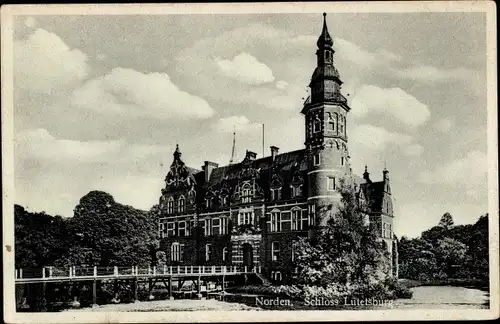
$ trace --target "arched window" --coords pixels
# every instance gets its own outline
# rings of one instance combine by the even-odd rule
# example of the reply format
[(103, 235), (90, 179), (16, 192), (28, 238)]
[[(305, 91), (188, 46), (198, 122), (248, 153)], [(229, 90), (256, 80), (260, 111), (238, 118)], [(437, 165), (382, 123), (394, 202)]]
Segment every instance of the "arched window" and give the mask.
[(177, 207), (178, 213), (184, 213), (185, 209), (185, 197), (182, 195), (181, 195), (178, 200), (177, 203)]
[(271, 189), (270, 187), (271, 195), (271, 200), (273, 201), (282, 199), (281, 198), (281, 193), (282, 187), (281, 183), (277, 180), (273, 180), (271, 184)]
[(340, 130), (340, 134), (344, 134), (344, 131), (345, 119), (342, 115), (338, 116), (340, 117), (339, 120)]
[(167, 206), (167, 213), (169, 214), (173, 214), (174, 212), (174, 201), (173, 197), (169, 197), (168, 199)]
[(251, 202), (252, 194), (251, 185), (248, 183), (246, 183), (242, 186), (241, 191), (241, 199), (242, 203), (249, 203)]
[(321, 120), (317, 117), (316, 117), (313, 122), (313, 132), (316, 133), (321, 131)]
[(176, 261), (178, 262), (183, 261), (183, 249), (184, 245), (177, 242), (173, 242), (171, 246), (171, 261)]

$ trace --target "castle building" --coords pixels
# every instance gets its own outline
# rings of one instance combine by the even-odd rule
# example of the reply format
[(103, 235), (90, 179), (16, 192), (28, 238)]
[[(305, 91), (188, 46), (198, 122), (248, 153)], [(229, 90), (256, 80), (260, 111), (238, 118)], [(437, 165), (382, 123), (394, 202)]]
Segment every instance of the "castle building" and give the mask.
[(350, 108), (345, 97), (341, 93), (342, 82), (334, 63), (333, 41), (328, 31), (325, 16), (322, 31), (317, 42), (317, 64), (310, 82), (311, 95), (305, 102), (301, 112), (304, 117), (305, 149), (283, 153), (275, 146), (270, 146), (270, 155), (257, 159), (256, 153), (247, 150), (245, 158), (239, 163), (220, 166), (216, 163), (205, 161), (201, 171), (185, 166), (179, 147), (174, 152), (174, 158), (165, 180), (167, 184), (162, 191), (159, 203), (160, 217), (159, 225), (160, 249), (165, 252), (168, 265), (240, 265), (261, 267), (263, 274), (277, 283), (287, 283), (295, 271), (293, 244), (297, 237), (311, 235), (315, 229), (325, 224), (329, 216), (333, 214), (341, 199), (338, 189), (342, 179), (347, 179), (355, 186), (359, 201), (364, 203), (368, 220), (375, 225), (384, 245), (390, 253), (393, 266), (393, 275), (397, 276), (397, 248), (393, 228), (393, 212), (389, 172), (384, 168), (382, 181), (373, 183), (366, 168), (362, 178), (352, 174), (348, 149), (347, 118)]

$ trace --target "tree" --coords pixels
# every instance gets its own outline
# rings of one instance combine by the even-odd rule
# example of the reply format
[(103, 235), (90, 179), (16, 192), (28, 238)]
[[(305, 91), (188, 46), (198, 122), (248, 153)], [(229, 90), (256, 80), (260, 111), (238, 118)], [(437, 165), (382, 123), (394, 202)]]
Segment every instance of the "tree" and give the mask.
[(340, 206), (337, 212), (333, 214), (325, 226), (309, 239), (302, 239), (297, 242), (296, 249), (296, 263), (299, 269), (299, 284), (305, 286), (312, 286), (330, 289), (332, 285), (345, 287), (353, 285), (371, 285), (383, 282), (388, 276), (390, 265), (387, 252), (384, 248), (381, 239), (376, 235), (374, 226), (370, 226), (365, 223), (364, 215), (357, 201), (353, 188), (344, 182), (339, 189), (342, 197)]
[(438, 225), (439, 226), (447, 230), (451, 229), (453, 227), (454, 223), (453, 219), (450, 213), (446, 212), (442, 217)]
[(151, 261), (151, 247), (156, 241), (156, 223), (149, 213), (132, 207), (116, 203), (111, 195), (101, 191), (92, 191), (83, 197), (75, 208), (70, 233), (74, 241), (71, 250), (59, 259), (59, 263), (73, 263), (108, 266), (121, 265), (125, 266), (146, 264)]

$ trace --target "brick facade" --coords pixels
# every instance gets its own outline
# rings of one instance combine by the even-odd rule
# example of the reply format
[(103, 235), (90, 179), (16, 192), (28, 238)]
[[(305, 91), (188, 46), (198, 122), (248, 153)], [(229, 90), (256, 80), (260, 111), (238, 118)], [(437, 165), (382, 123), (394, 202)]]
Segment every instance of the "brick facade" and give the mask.
[[(347, 115), (350, 109), (340, 91), (342, 82), (336, 69), (333, 65), (333, 42), (328, 32), (325, 20), (317, 45), (318, 64), (311, 79), (311, 97), (307, 99), (301, 112), (305, 116), (305, 149), (280, 154), (277, 147), (271, 147), (271, 155), (256, 160), (256, 153), (248, 151), (242, 162), (219, 167), (216, 163), (206, 161), (200, 170), (187, 167), (182, 160), (182, 155), (177, 145), (172, 164), (165, 180), (166, 184), (159, 201), (160, 212), (159, 235), (161, 239), (160, 250), (165, 251), (168, 265), (241, 265), (261, 267), (263, 273), (272, 280), (282, 283), (288, 283), (295, 269), (293, 259), (293, 243), (298, 237), (311, 235), (315, 227), (325, 224), (329, 217), (333, 216), (340, 200), (339, 186), (342, 179), (355, 186), (360, 202), (364, 203), (369, 220), (377, 229), (393, 259), (397, 264), (397, 246), (393, 232), (393, 211), (388, 171), (384, 169), (382, 182), (372, 182), (366, 169), (362, 179), (352, 174), (347, 142)], [(397, 265), (392, 272), (397, 275)]]

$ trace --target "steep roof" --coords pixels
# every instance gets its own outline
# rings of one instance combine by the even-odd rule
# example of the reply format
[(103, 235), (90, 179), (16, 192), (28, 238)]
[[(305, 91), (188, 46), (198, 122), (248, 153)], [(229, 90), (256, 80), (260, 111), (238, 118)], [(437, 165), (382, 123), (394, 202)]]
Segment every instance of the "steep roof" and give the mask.
[(208, 184), (210, 187), (216, 186), (223, 181), (239, 180), (248, 176), (250, 172), (258, 172), (260, 176), (257, 178), (266, 178), (272, 174), (280, 174), (285, 182), (289, 178), (285, 173), (306, 171), (307, 169), (306, 151), (303, 149), (276, 155), (274, 161), (271, 156), (258, 159), (252, 161), (245, 158), (242, 162), (235, 164), (223, 166), (214, 169), (211, 174)]
[(366, 197), (368, 206), (372, 212), (382, 212), (382, 207), (384, 195), (384, 181), (378, 181), (380, 182), (362, 183), (359, 188), (362, 190), (365, 197)]

